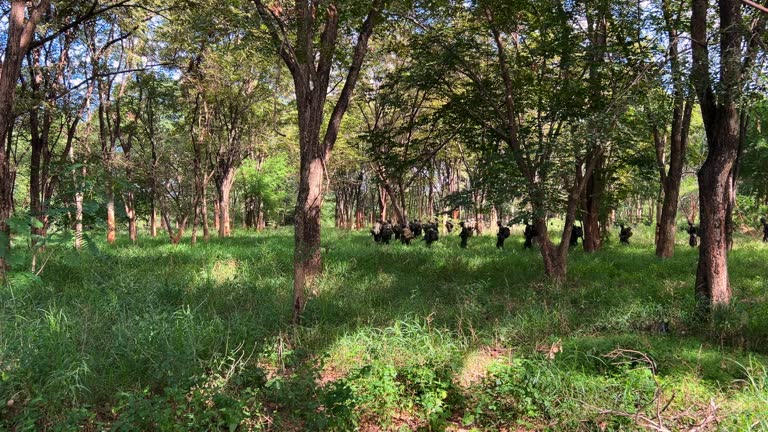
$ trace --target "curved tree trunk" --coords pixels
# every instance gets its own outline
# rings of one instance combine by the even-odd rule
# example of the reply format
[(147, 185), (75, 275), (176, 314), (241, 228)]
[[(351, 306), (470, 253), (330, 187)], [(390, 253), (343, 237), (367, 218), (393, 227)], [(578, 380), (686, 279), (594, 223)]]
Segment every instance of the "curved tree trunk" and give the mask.
[[(720, 73), (717, 85), (713, 85), (709, 69), (709, 47), (707, 43), (708, 25), (707, 19), (709, 3), (705, 0), (692, 0), (691, 29), (693, 68), (693, 76), (707, 136), (708, 155), (698, 174), (700, 206), (701, 241), (695, 288), (697, 311), (702, 318), (707, 317), (710, 307), (728, 305), (731, 299), (727, 262), (728, 235), (726, 223), (732, 185), (732, 176), (738, 153), (740, 129), (739, 103), (744, 81), (742, 73), (745, 67), (742, 56), (743, 40), (741, 6), (740, 0), (718, 0), (720, 39), (719, 61)], [(748, 47), (756, 49), (751, 40)]]
[(696, 280), (696, 294), (700, 310), (706, 312), (710, 306), (726, 305), (730, 302), (731, 296), (727, 263), (727, 250), (728, 246), (726, 221), (727, 211), (731, 190), (731, 172), (738, 148), (738, 115), (735, 106), (730, 110), (725, 110), (724, 114), (717, 123), (709, 140), (710, 152), (698, 175), (698, 180), (700, 191), (700, 227), (702, 234)]
[(663, 191), (660, 220), (658, 222), (658, 237), (656, 245), (656, 255), (665, 258), (673, 256), (675, 244), (677, 214), (680, 188), (685, 160), (693, 103), (691, 99), (684, 99), (681, 89), (676, 99), (673, 114), (672, 129), (670, 146), (669, 169), (665, 174), (663, 151), (663, 142), (658, 131), (654, 131), (654, 135)]

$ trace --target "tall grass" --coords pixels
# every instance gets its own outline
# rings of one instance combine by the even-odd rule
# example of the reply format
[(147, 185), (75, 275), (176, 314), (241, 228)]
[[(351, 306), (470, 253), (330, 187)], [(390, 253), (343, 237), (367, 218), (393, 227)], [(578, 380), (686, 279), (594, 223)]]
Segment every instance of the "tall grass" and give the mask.
[[(474, 427), (482, 430), (509, 427), (561, 430), (638, 428), (637, 412), (654, 412), (653, 400), (675, 396), (662, 417), (676, 428), (694, 424), (714, 399), (722, 427), (733, 430), (766, 428), (768, 325), (768, 246), (740, 237), (729, 261), (735, 302), (706, 325), (693, 320), (693, 282), (698, 250), (687, 248), (682, 234), (675, 257), (664, 261), (654, 257), (650, 230), (638, 229), (630, 247), (610, 242), (599, 254), (571, 251), (567, 283), (554, 287), (545, 279), (539, 253), (523, 250), (521, 237), (511, 237), (505, 250), (496, 250), (493, 237), (472, 237), (469, 250), (460, 250), (458, 237), (444, 237), (434, 246), (375, 245), (366, 234), (325, 229), (323, 241), (325, 274), (318, 292), (309, 300), (302, 327), (290, 327), (293, 243), (290, 231), (238, 232), (233, 238), (173, 246), (162, 239), (141, 238), (135, 246), (122, 237), (116, 246), (98, 245), (97, 250), (78, 252), (53, 248), (40, 277), (17, 271), (0, 290), (0, 427), (15, 430), (73, 430), (79, 428), (124, 430), (348, 430), (376, 425), (391, 429)], [(642, 361), (620, 362), (605, 356), (619, 348), (643, 353), (653, 360), (655, 376)]]

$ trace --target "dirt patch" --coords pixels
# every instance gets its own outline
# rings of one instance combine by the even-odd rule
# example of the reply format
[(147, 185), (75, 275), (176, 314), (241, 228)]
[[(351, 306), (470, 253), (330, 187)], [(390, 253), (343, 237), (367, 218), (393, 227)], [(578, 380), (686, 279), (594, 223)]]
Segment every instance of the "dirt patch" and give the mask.
[(467, 388), (483, 379), (487, 374), (488, 367), (493, 363), (501, 359), (509, 357), (512, 352), (510, 349), (496, 346), (496, 347), (486, 346), (472, 353), (466, 358), (462, 369), (456, 380), (457, 384), (464, 388)]

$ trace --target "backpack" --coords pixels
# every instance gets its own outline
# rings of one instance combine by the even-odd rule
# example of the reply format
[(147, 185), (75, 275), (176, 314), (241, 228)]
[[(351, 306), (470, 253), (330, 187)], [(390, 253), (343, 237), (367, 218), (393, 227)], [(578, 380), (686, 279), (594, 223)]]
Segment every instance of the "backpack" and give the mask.
[(505, 239), (509, 237), (510, 237), (510, 231), (509, 227), (502, 227), (501, 233), (503, 238)]

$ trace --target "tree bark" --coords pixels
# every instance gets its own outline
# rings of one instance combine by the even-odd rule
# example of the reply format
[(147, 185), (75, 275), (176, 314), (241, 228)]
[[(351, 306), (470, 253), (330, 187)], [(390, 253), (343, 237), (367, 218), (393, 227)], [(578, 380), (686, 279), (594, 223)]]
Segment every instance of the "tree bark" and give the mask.
[[(670, 138), (669, 168), (665, 174), (663, 155), (661, 156), (659, 165), (663, 190), (663, 198), (659, 223), (659, 235), (656, 247), (656, 255), (665, 258), (673, 256), (675, 243), (677, 212), (679, 200), (679, 194), (686, 154), (693, 102), (690, 98), (685, 99), (682, 93), (676, 100), (673, 112), (672, 130)], [(657, 157), (663, 153), (660, 149), (660, 136), (656, 143)], [(655, 138), (659, 135), (659, 131), (654, 131)]]
[(331, 73), (338, 37), (340, 15), (335, 1), (324, 3), (325, 13), (322, 33), (319, 38), (320, 48), (316, 50), (313, 46), (316, 39), (314, 21), (318, 16), (310, 10), (319, 6), (306, 0), (295, 1), (296, 39), (289, 38), (285, 31), (285, 23), (280, 16), (280, 12), (265, 6), (261, 0), (253, 0), (262, 19), (268, 28), (274, 44), (292, 75), (297, 102), (300, 145), (300, 178), (295, 217), (294, 289), (293, 322), (298, 324), (305, 305), (307, 290), (314, 290), (322, 269), (320, 250), (320, 213), (323, 197), (323, 176), (328, 158), (335, 144), (343, 117), (346, 112), (368, 48), (368, 42), (383, 7), (383, 0), (374, 0), (362, 25), (357, 33), (357, 40), (342, 90), (328, 120), (325, 133), (321, 141), (320, 134)]
[(235, 178), (236, 171), (234, 167), (232, 167), (225, 172), (223, 177), (218, 180), (217, 183), (219, 218), (218, 228), (219, 234), (219, 238), (229, 237), (231, 233), (230, 204), (230, 199), (231, 191)]
[(14, 118), (15, 92), (17, 83), (20, 77), (23, 59), (31, 44), (37, 24), (42, 18), (50, 5), (50, 0), (42, 0), (37, 7), (30, 6), (27, 12), (27, 2), (23, 0), (12, 0), (8, 19), (8, 32), (5, 39), (6, 44), (0, 69), (0, 144), (8, 144), (0, 153), (0, 279), (4, 279), (7, 268), (7, 255), (10, 251), (10, 228), (7, 222), (11, 215), (13, 208), (13, 191), (16, 174), (11, 171), (11, 141), (6, 139), (10, 134)]
[(719, 60), (720, 72), (716, 96), (709, 72), (709, 53), (707, 41), (707, 18), (708, 2), (704, 0), (694, 0), (692, 4), (691, 31), (693, 62), (693, 80), (697, 93), (707, 136), (708, 155), (698, 174), (700, 205), (700, 219), (701, 241), (695, 288), (697, 311), (701, 317), (707, 317), (712, 306), (719, 307), (730, 303), (732, 293), (727, 269), (727, 239), (726, 218), (731, 189), (731, 176), (738, 152), (740, 127), (738, 105), (743, 84), (742, 69), (742, 57), (741, 2), (737, 0), (719, 0), (720, 56)]
[(587, 183), (583, 205), (584, 209), (584, 214), (582, 219), (583, 229), (583, 250), (589, 253), (599, 251), (602, 245), (602, 240), (600, 230), (600, 215), (602, 203), (602, 197), (605, 187), (603, 167), (606, 158), (599, 156), (596, 166)]

